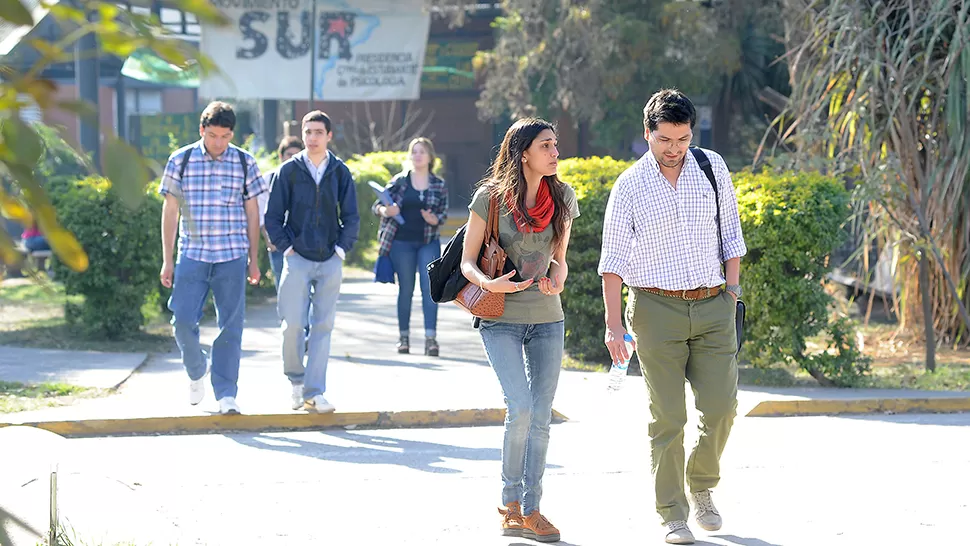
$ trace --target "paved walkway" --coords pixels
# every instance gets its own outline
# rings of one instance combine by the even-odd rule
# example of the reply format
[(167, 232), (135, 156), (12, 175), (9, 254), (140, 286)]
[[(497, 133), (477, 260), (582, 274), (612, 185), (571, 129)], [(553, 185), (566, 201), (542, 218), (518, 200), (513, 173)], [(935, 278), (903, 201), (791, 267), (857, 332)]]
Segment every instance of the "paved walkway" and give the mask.
[[(438, 331), (442, 357), (424, 357), (420, 304), (416, 294), (412, 316), (414, 355), (396, 354), (397, 329), (395, 308), (396, 286), (370, 282), (369, 274), (350, 273), (341, 290), (329, 368), (327, 396), (340, 413), (355, 412), (431, 411), (504, 408), (500, 387), (485, 359), (478, 332), (472, 328), (469, 316), (452, 304), (440, 306)], [(0, 416), (0, 422), (15, 423), (165, 417), (206, 416), (218, 412), (210, 388), (204, 403), (192, 407), (187, 402), (187, 380), (173, 343), (172, 353), (152, 357), (138, 369), (144, 355), (63, 354), (52, 351), (0, 348), (0, 380), (32, 381), (31, 377), (56, 378), (70, 383), (76, 376), (96, 386), (116, 384), (130, 374), (114, 396), (82, 401), (74, 405)], [(238, 400), (244, 414), (291, 414), (289, 383), (281, 371), (278, 322), (274, 304), (248, 308)], [(739, 396), (739, 413), (744, 415), (760, 407), (761, 414), (808, 413), (804, 401), (819, 400), (837, 404), (828, 406), (825, 412), (852, 411), (851, 407), (871, 411), (904, 411), (908, 408), (885, 406), (885, 400), (916, 400), (941, 399), (950, 405), (943, 410), (970, 409), (970, 393), (947, 393), (916, 391), (867, 391), (828, 389), (781, 389), (742, 387)], [(563, 371), (555, 409), (572, 420), (598, 418), (608, 402), (605, 373)], [(638, 377), (629, 377), (627, 386), (613, 398), (626, 399), (646, 410), (646, 393)], [(211, 323), (202, 327), (202, 343), (211, 343), (218, 332)]]
[(30, 384), (49, 382), (65, 383), (76, 386), (109, 389), (116, 387), (126, 380), (135, 370), (144, 363), (148, 355), (144, 353), (111, 353), (88, 351), (70, 351), (0, 346), (0, 380)]

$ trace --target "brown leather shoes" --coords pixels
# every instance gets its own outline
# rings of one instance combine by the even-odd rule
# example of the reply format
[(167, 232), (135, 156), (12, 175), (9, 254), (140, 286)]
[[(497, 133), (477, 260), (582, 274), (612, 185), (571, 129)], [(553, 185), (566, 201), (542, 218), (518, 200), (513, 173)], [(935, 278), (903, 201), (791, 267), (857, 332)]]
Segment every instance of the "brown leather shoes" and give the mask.
[(560, 540), (560, 532), (553, 524), (536, 510), (523, 518), (522, 523), (523, 528), (522, 532), (522, 536), (539, 542), (556, 542)]
[(506, 509), (498, 508), (499, 514), (503, 516), (502, 523), (502, 536), (521, 537), (523, 529), (523, 519), (521, 513), (521, 507), (519, 501), (515, 501), (506, 505)]

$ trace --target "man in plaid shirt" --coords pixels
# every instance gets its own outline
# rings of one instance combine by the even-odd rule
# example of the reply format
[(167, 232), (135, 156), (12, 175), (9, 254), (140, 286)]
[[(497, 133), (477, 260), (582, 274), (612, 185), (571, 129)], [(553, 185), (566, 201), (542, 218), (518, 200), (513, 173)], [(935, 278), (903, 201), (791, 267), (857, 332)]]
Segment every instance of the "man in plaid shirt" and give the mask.
[[(712, 501), (710, 489), (719, 483), (719, 461), (735, 417), (737, 402), (737, 377), (735, 316), (737, 299), (741, 294), (739, 279), (740, 258), (746, 253), (733, 184), (724, 160), (715, 152), (698, 149), (688, 153), (697, 114), (691, 101), (679, 91), (667, 89), (652, 95), (644, 109), (645, 136), (650, 150), (615, 181), (605, 213), (600, 265), (606, 312), (606, 343), (614, 361), (628, 358), (620, 309), (622, 283), (630, 287), (626, 321), (633, 333), (637, 353), (649, 393), (651, 418), (649, 430), (657, 510), (666, 526), (666, 543), (691, 545), (695, 541), (686, 523), (689, 507), (684, 489), (685, 467), (683, 440), (686, 414), (684, 381), (690, 382), (701, 417), (700, 438), (685, 466), (698, 525), (711, 532), (721, 528), (721, 518)], [(714, 181), (704, 173), (706, 167)]]
[[(205, 395), (204, 376), (211, 371), (211, 382), (221, 413), (240, 413), (236, 398), (245, 307), (246, 279), (253, 285), (259, 282), (258, 254), (260, 226), (257, 196), (269, 191), (253, 156), (231, 144), (236, 120), (232, 106), (222, 102), (213, 102), (202, 112), (200, 127), (201, 140), (176, 151), (169, 158), (158, 191), (164, 198), (162, 217), (163, 265), (159, 276), (162, 285), (173, 289), (167, 306), (173, 313), (172, 323), (177, 344), (182, 354), (183, 364), (190, 379), (189, 400), (192, 405), (200, 403)], [(207, 355), (200, 347), (199, 326), (205, 301), (212, 290), (220, 332)], [(177, 260), (173, 261), (177, 225), (179, 234)]]

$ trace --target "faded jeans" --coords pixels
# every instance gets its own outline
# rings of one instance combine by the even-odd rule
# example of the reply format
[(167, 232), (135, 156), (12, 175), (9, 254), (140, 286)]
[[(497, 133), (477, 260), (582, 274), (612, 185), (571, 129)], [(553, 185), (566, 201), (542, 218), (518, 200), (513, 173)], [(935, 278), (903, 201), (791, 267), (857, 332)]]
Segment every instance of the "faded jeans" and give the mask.
[(482, 320), (480, 326), (480, 332), (488, 359), (500, 382), (507, 407), (502, 455), (503, 505), (516, 501), (521, 501), (523, 515), (539, 509), (542, 492), (542, 482), (549, 442), (553, 400), (557, 389), (563, 354), (564, 323), (518, 324)]
[[(326, 392), (326, 375), (336, 311), (342, 276), (342, 260), (335, 254), (324, 262), (310, 261), (295, 252), (285, 257), (278, 296), (278, 312), (282, 322), (282, 355), (285, 374), (294, 385), (304, 384), (304, 399), (308, 400)], [(305, 332), (309, 325), (309, 343)]]
[(206, 374), (205, 354), (201, 348), (199, 337), (199, 324), (203, 315), (203, 307), (211, 288), (214, 300), (219, 332), (211, 347), (211, 382), (216, 400), (236, 396), (241, 354), (241, 341), (244, 323), (247, 265), (248, 260), (246, 256), (229, 262), (211, 263), (192, 260), (179, 255), (175, 268), (173, 289), (167, 306), (173, 313), (172, 321), (176, 342), (181, 352), (184, 367), (190, 379), (198, 380)]

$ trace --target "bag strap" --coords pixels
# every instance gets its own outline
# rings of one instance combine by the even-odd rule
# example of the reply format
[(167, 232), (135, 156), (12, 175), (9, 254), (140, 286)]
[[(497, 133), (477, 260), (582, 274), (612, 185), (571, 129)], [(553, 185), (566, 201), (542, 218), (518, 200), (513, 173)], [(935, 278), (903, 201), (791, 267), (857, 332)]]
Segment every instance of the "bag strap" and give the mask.
[(248, 172), (248, 168), (244, 152), (241, 148), (236, 148), (237, 154), (240, 162), (242, 166), (243, 174), (243, 181), (242, 185), (243, 189), (243, 194), (244, 200), (248, 195), (247, 180)]
[(489, 212), (485, 234), (484, 243), (486, 245), (493, 239), (498, 241), (499, 237), (499, 210), (498, 199), (493, 195), (491, 198), (489, 208)]
[(719, 199), (718, 188), (715, 175), (714, 175), (711, 162), (705, 153), (699, 147), (691, 146), (690, 149), (699, 166), (708, 179), (714, 191), (716, 210), (715, 221), (717, 226), (718, 240), (719, 258), (723, 266), (724, 261), (723, 256), (723, 244), (720, 217)]
[[(247, 180), (248, 172), (248, 168), (244, 152), (239, 148), (235, 148), (243, 171), (243, 194), (244, 198), (248, 195)], [(193, 152), (195, 148), (191, 147), (183, 156), (179, 172), (179, 178), (180, 182), (184, 178), (184, 174)]]
[(192, 154), (194, 150), (194, 147), (192, 147), (184, 154), (182, 160), (179, 172), (179, 178), (180, 182), (184, 177), (184, 174)]

